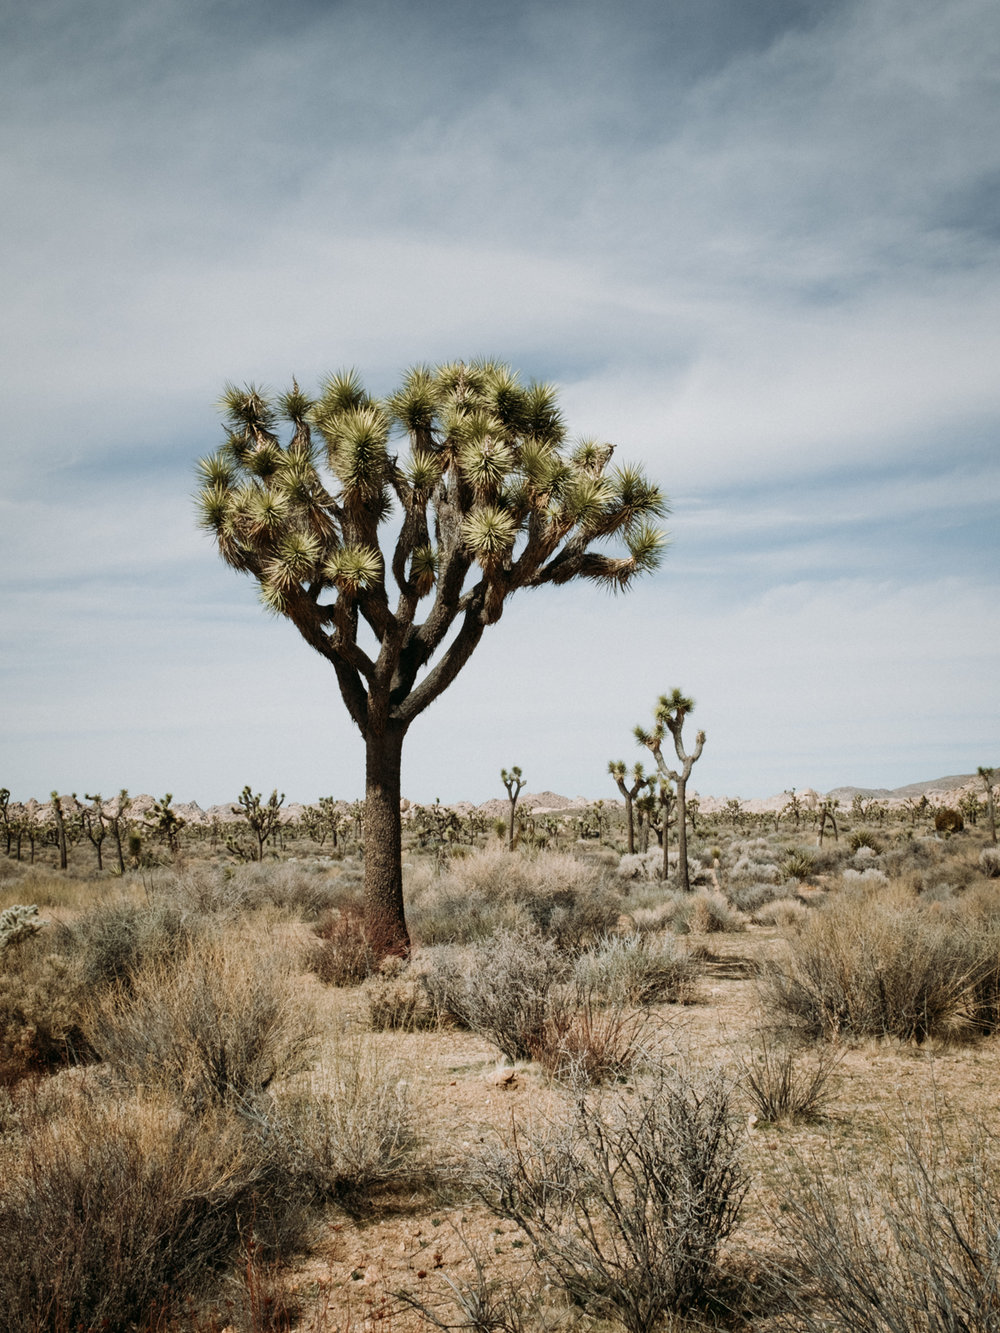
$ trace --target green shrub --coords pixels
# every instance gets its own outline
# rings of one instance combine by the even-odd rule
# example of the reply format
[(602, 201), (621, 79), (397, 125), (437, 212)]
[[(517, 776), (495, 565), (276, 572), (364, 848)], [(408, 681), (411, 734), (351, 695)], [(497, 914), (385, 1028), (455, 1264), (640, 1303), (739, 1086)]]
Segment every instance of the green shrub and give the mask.
[(812, 852), (806, 849), (799, 849), (789, 854), (781, 867), (784, 877), (799, 880), (805, 880), (815, 873), (816, 867), (816, 861)]

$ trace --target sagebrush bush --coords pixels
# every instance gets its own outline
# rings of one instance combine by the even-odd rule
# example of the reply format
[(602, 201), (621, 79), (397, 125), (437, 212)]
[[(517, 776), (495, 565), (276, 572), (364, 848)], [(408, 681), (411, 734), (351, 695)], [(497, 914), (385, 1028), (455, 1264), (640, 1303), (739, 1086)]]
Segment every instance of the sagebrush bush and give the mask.
[(500, 932), (483, 943), (463, 949), (441, 947), (429, 952), (421, 978), (436, 1012), (492, 1041), (511, 1062), (534, 1057), (548, 1015), (550, 990), (567, 976), (568, 964), (553, 941), (535, 933)]
[(319, 941), (309, 955), (309, 966), (323, 984), (340, 987), (359, 985), (377, 969), (378, 959), (367, 938), (362, 905), (350, 904), (324, 912), (313, 928)]
[(302, 994), (287, 953), (235, 934), (192, 943), (183, 959), (174, 964), (151, 963), (134, 976), (131, 991), (112, 991), (94, 1001), (88, 1031), (95, 1049), (120, 1078), (137, 1086), (166, 1087), (187, 1106), (200, 1110), (216, 1104), (250, 1104), (275, 1081), (306, 1068), (315, 1048), (318, 1029), (314, 1010)]
[(606, 887), (604, 866), (563, 852), (545, 851), (512, 854), (494, 845), (451, 860), (445, 870), (432, 874), (415, 866), (408, 875), (408, 914), (414, 938), (423, 945), (476, 942), (504, 930), (522, 933), (533, 927), (555, 939), (561, 949), (572, 954), (614, 927), (623, 908), (619, 890)]
[(180, 1297), (195, 1297), (213, 1284), (252, 1235), (263, 1246), (285, 1252), (301, 1239), (305, 1220), (302, 1205), (269, 1143), (246, 1118), (222, 1111), (196, 1119), (184, 1114), (172, 1101), (143, 1094), (112, 1102), (77, 1090), (50, 1118), (25, 1117), (17, 1141), (5, 1143), (0, 1181), (0, 1327), (32, 1333), (76, 1333), (80, 1329), (124, 1333), (152, 1326)]
[(415, 966), (400, 965), (400, 960), (391, 959), (383, 963), (378, 973), (370, 977), (364, 984), (364, 996), (368, 1009), (368, 1026), (374, 1031), (398, 1030), (410, 1032), (435, 1028), (439, 1025), (440, 1016), (432, 1003), (426, 986), (422, 983), (419, 970)]
[(736, 1227), (747, 1186), (728, 1085), (718, 1076), (699, 1089), (679, 1073), (665, 1073), (627, 1094), (579, 1097), (562, 1122), (513, 1134), (495, 1150), (484, 1150), (475, 1170), (474, 1187), (496, 1216), (515, 1222), (530, 1239), (534, 1264), (589, 1314), (619, 1323), (632, 1333), (652, 1333), (669, 1313), (692, 1311), (718, 1283), (717, 1257), (720, 1247)]
[(983, 874), (989, 878), (1000, 878), (1000, 847), (990, 846), (982, 849), (979, 858), (979, 865)]
[(605, 1002), (640, 1006), (660, 1002), (685, 1002), (690, 998), (698, 969), (684, 945), (672, 934), (656, 934), (636, 931), (626, 935), (605, 937), (578, 957), (574, 966), (574, 977), (578, 988)]
[(858, 1172), (853, 1162), (839, 1161), (833, 1172), (820, 1176), (801, 1168), (789, 1182), (782, 1201), (781, 1228), (791, 1254), (798, 1288), (790, 1300), (787, 1287), (783, 1326), (801, 1333), (825, 1333), (834, 1328), (860, 1333), (951, 1333), (996, 1333), (1000, 1325), (1000, 1267), (998, 1255), (1000, 1181), (997, 1177), (995, 1144), (983, 1141), (958, 1154), (942, 1151), (939, 1126), (918, 1134), (907, 1128), (902, 1151), (871, 1171)]
[(304, 1086), (280, 1092), (275, 1097), (269, 1123), (280, 1141), (290, 1173), (319, 1200), (334, 1200), (354, 1210), (364, 1205), (372, 1190), (411, 1185), (422, 1173), (417, 1154), (418, 1144), (408, 1086), (398, 1067), (382, 1061), (370, 1039), (338, 1037), (331, 1058), (312, 1073)]
[(206, 929), (204, 920), (168, 903), (140, 904), (122, 900), (99, 904), (61, 932), (60, 946), (63, 951), (77, 957), (84, 982), (93, 992), (111, 985), (129, 988), (135, 975), (146, 965), (170, 966), (185, 954), (196, 937)]
[(758, 924), (768, 926), (777, 926), (784, 929), (797, 929), (805, 921), (809, 910), (803, 902), (794, 897), (782, 897), (769, 902), (753, 913), (753, 920)]
[(38, 936), (2, 953), (0, 969), (0, 1084), (14, 1084), (24, 1077), (94, 1058), (86, 1030), (84, 1010), (87, 993), (80, 967), (75, 960), (48, 953)]
[(693, 933), (708, 933), (739, 932), (745, 928), (745, 918), (729, 904), (720, 893), (697, 892), (688, 896), (678, 920), (678, 928)]
[(999, 933), (972, 929), (959, 917), (945, 918), (916, 903), (881, 901), (877, 890), (838, 895), (808, 916), (797, 933), (790, 938), (788, 961), (771, 964), (764, 973), (763, 990), (767, 1005), (812, 1036), (892, 1037), (920, 1042), (931, 1036), (954, 1036), (992, 1029), (996, 1024)]
[(727, 899), (734, 909), (745, 914), (755, 916), (768, 904), (782, 897), (786, 892), (781, 885), (771, 882), (764, 883), (746, 882), (738, 884), (729, 883), (726, 890)]

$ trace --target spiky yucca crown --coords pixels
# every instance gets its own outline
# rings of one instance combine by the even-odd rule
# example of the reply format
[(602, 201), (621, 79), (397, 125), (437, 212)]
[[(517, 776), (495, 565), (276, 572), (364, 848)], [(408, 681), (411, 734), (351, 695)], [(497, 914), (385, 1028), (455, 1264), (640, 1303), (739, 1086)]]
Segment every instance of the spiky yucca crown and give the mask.
[[(403, 583), (423, 597), (435, 586), (443, 553), (431, 534), (427, 512), (445, 504), (460, 517), (460, 545), (486, 575), (517, 562), (516, 543), (523, 536), (536, 548), (523, 571), (530, 583), (561, 543), (578, 556), (596, 539), (620, 536), (629, 554), (618, 558), (590, 553), (587, 560), (567, 558), (548, 572), (553, 582), (578, 575), (620, 588), (657, 563), (664, 537), (647, 520), (666, 512), (662, 495), (636, 467), (608, 468), (613, 447), (587, 439), (566, 453), (564, 425), (551, 386), (521, 383), (508, 366), (490, 362), (411, 369), (399, 390), (380, 402), (369, 397), (354, 370), (331, 377), (314, 401), (297, 388), (272, 400), (255, 386), (227, 386), (222, 401), (228, 435), (223, 449), (199, 464), (204, 483), (198, 500), (202, 524), (216, 535), (224, 559), (257, 577), (265, 604), (282, 613), (294, 588), (334, 588), (349, 597), (379, 584), (385, 575), (377, 530), (398, 502), (404, 513)], [(334, 486), (322, 480), (312, 434), (320, 435)], [(402, 462), (389, 448), (394, 432), (408, 436), (409, 455)], [(283, 447), (276, 433), (282, 420), (292, 425), (291, 439)]]
[[(586, 577), (617, 591), (659, 563), (666, 538), (650, 521), (667, 512), (663, 495), (635, 466), (610, 467), (613, 446), (589, 439), (569, 447), (555, 392), (549, 384), (525, 383), (505, 364), (481, 361), (411, 368), (399, 389), (382, 400), (371, 398), (353, 369), (330, 377), (314, 400), (297, 387), (274, 398), (255, 386), (227, 386), (221, 401), (227, 437), (221, 450), (200, 462), (199, 522), (214, 535), (228, 564), (255, 577), (265, 606), (289, 617), (317, 650), (372, 682), (375, 665), (357, 646), (359, 613), (385, 648), (389, 640), (423, 666), (456, 616), (474, 616), (484, 625), (499, 618), (505, 597), (517, 588)], [(417, 603), (435, 594), (423, 627), (415, 624)], [(609, 539), (625, 549), (616, 555), (589, 549)], [(390, 608), (387, 576), (390, 571), (399, 601)], [(283, 423), (288, 427), (286, 444), (277, 434)]]

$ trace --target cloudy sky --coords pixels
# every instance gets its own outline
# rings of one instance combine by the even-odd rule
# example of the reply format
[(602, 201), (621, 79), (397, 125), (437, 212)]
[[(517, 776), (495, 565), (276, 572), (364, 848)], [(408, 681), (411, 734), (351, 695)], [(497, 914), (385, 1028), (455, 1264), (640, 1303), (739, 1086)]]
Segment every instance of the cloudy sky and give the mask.
[(258, 606), (252, 584), (225, 568), (193, 520), (194, 462), (221, 442), (216, 402), (225, 380), (314, 387), (327, 371), (357, 365), (372, 392), (387, 392), (408, 364), (492, 354), (558, 386), (572, 432), (610, 438), (670, 493), (672, 548), (659, 573), (616, 600), (587, 585), (518, 594), (451, 689), (412, 728), (404, 757), (404, 791), (418, 801), (498, 795), (500, 767), (521, 764), (530, 790), (612, 796), (607, 760), (641, 758), (630, 733), (675, 684), (694, 696), (708, 740), (693, 782), (703, 793), (762, 797), (792, 786), (895, 785), (999, 763), (1000, 11), (994, 0), (546, 0), (285, 0), (35, 0), (1, 9), (0, 554), (0, 781), (20, 799), (59, 790), (146, 791), (209, 803), (233, 798), (245, 782), (298, 799), (362, 794), (364, 756), (327, 664)]

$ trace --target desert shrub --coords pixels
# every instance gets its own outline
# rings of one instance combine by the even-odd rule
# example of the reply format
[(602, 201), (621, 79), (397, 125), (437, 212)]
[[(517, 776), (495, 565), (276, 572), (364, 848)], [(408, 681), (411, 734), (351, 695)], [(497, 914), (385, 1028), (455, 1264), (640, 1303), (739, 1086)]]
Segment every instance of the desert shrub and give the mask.
[(814, 848), (811, 853), (813, 860), (815, 874), (825, 874), (834, 873), (839, 870), (849, 855), (849, 849), (842, 843), (828, 841), (821, 846)]
[(131, 992), (111, 991), (94, 1003), (88, 1031), (94, 1047), (119, 1077), (137, 1086), (166, 1087), (186, 1105), (199, 1111), (216, 1104), (250, 1104), (278, 1078), (288, 1077), (306, 1066), (313, 1053), (317, 1031), (315, 1014), (297, 986), (286, 955), (237, 936), (192, 943), (182, 961), (168, 967), (159, 962), (150, 964), (134, 977)]
[(567, 965), (553, 941), (535, 933), (500, 932), (480, 945), (463, 950), (443, 948), (434, 951), (423, 974), (423, 982), (436, 1012), (492, 1041), (510, 1061), (533, 1058), (548, 1015), (550, 990), (566, 977)]
[(816, 872), (816, 861), (812, 850), (802, 848), (790, 852), (783, 863), (781, 869), (785, 878), (800, 880), (807, 879)]
[(545, 1275), (592, 1315), (616, 1321), (632, 1333), (652, 1333), (668, 1313), (693, 1310), (718, 1283), (717, 1251), (736, 1226), (748, 1182), (740, 1160), (728, 1086), (718, 1077), (699, 1089), (679, 1074), (663, 1073), (650, 1084), (627, 1094), (579, 1097), (564, 1121), (535, 1132), (520, 1132), (480, 1158), (474, 1184), (481, 1197), (497, 1216), (517, 1223), (532, 1243), (532, 1258)]
[(325, 912), (358, 901), (357, 885), (353, 883), (350, 874), (331, 873), (329, 869), (314, 862), (264, 862), (245, 864), (230, 871), (230, 882), (241, 906), (252, 909), (267, 906), (279, 908), (308, 921), (316, 920)]
[(689, 999), (698, 970), (683, 945), (671, 934), (657, 935), (636, 931), (624, 936), (606, 936), (592, 949), (580, 954), (574, 966), (574, 978), (580, 990), (606, 1002), (641, 1006), (659, 1002), (682, 1002)]
[(36, 1333), (66, 1333), (99, 1329), (119, 1333), (152, 1326), (178, 1297), (195, 1297), (213, 1284), (252, 1235), (264, 1246), (291, 1247), (301, 1236), (304, 1216), (295, 1191), (283, 1188), (283, 1175), (269, 1144), (246, 1119), (221, 1111), (197, 1120), (167, 1101), (146, 1095), (110, 1102), (79, 1093), (66, 1099), (59, 1114), (24, 1126), (28, 1131), (6, 1147), (0, 1182), (0, 1327)]
[(549, 1075), (579, 1088), (624, 1081), (649, 1057), (651, 1016), (648, 1010), (629, 1007), (621, 1000), (606, 1004), (599, 1003), (592, 994), (569, 985), (561, 991), (551, 994), (546, 1016), (532, 1049), (533, 1057)]
[(356, 1210), (372, 1190), (411, 1183), (420, 1173), (412, 1107), (407, 1086), (398, 1068), (381, 1060), (370, 1039), (341, 1037), (335, 1042), (333, 1059), (310, 1075), (308, 1085), (276, 1095), (269, 1123), (279, 1139), (289, 1172), (319, 1200), (334, 1200)]
[(827, 1100), (829, 1081), (840, 1057), (829, 1047), (822, 1047), (818, 1055), (796, 1052), (790, 1044), (778, 1040), (763, 1030), (740, 1060), (741, 1083), (753, 1112), (762, 1123), (775, 1123), (814, 1119), (820, 1115)]
[(872, 831), (868, 829), (861, 828), (851, 832), (848, 838), (848, 845), (851, 851), (857, 853), (860, 849), (865, 848), (876, 854), (880, 854), (883, 850), (882, 843)]
[(37, 935), (2, 953), (0, 971), (0, 1084), (12, 1084), (29, 1075), (47, 1072), (55, 1068), (92, 1058), (92, 1050), (85, 1031), (83, 1009), (86, 992), (80, 968), (74, 960), (47, 953)]
[(949, 833), (960, 832), (964, 830), (964, 821), (960, 811), (950, 808), (943, 808), (936, 811), (934, 818), (935, 831)]
[(123, 899), (96, 906), (72, 925), (61, 929), (60, 948), (78, 959), (84, 984), (93, 991), (113, 984), (128, 990), (135, 975), (147, 965), (169, 966), (185, 954), (194, 938), (204, 927), (203, 920), (167, 903), (148, 905), (134, 903)]
[(777, 926), (783, 929), (795, 929), (802, 925), (808, 914), (808, 909), (804, 903), (796, 898), (784, 897), (768, 902), (753, 914), (753, 918), (756, 923), (767, 926)]
[(345, 905), (344, 907), (323, 913), (313, 928), (318, 940), (309, 957), (309, 966), (323, 984), (340, 987), (359, 985), (374, 972), (378, 964), (377, 956), (369, 944), (365, 931), (363, 910), (360, 905)]
[(1000, 847), (991, 846), (982, 848), (979, 858), (979, 865), (983, 874), (989, 878), (1000, 878)]
[(771, 964), (763, 976), (766, 1003), (812, 1036), (894, 1037), (920, 1042), (933, 1035), (949, 1036), (994, 1025), (993, 977), (996, 971), (997, 939), (929, 914), (918, 905), (883, 902), (869, 892), (840, 896), (809, 915), (792, 938), (787, 962)]
[(368, 1025), (372, 1031), (396, 1030), (409, 1032), (433, 1028), (438, 1025), (439, 1016), (416, 969), (393, 959), (385, 962), (377, 973), (364, 982), (364, 998), (368, 1008)]
[(556, 939), (560, 948), (572, 953), (614, 927), (622, 910), (620, 894), (604, 886), (604, 866), (566, 853), (551, 851), (512, 854), (493, 844), (450, 862), (446, 870), (433, 876), (415, 869), (409, 875), (408, 892), (411, 904), (408, 913), (414, 936), (422, 945), (475, 943), (503, 930), (523, 932), (533, 926)]
[(995, 1144), (973, 1144), (958, 1161), (935, 1141), (935, 1134), (907, 1132), (902, 1154), (867, 1172), (858, 1172), (853, 1163), (838, 1161), (834, 1173), (820, 1177), (799, 1169), (782, 1202), (782, 1231), (795, 1257), (793, 1271), (800, 1285), (783, 1324), (802, 1333), (824, 1333), (833, 1328), (865, 1333), (946, 1333), (995, 1333), (1000, 1325), (1000, 1266), (997, 1261), (1000, 1214)]
[(526, 931), (531, 929), (531, 916), (522, 904), (504, 896), (493, 901), (483, 897), (465, 897), (454, 887), (440, 882), (436, 887), (426, 889), (406, 911), (413, 939), (423, 947), (452, 944), (472, 944), (489, 938), (501, 930)]
[(783, 895), (784, 889), (776, 883), (766, 883), (749, 882), (727, 886), (726, 896), (733, 908), (742, 913), (754, 915), (767, 905)]
[(742, 915), (731, 907), (719, 893), (698, 892), (688, 896), (682, 906), (677, 925), (679, 929), (693, 933), (724, 933), (741, 931), (746, 927)]
[(888, 876), (884, 871), (876, 867), (870, 867), (862, 869), (847, 867), (842, 871), (842, 878), (845, 884), (854, 887), (869, 887), (876, 888), (888, 884)]

